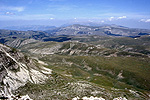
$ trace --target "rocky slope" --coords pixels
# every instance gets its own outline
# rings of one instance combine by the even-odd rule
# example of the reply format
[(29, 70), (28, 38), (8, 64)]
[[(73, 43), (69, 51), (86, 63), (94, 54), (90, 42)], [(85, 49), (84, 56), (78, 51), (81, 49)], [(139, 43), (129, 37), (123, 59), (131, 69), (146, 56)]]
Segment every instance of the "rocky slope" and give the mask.
[[(129, 57), (149, 57), (150, 53), (149, 46), (149, 42), (140, 42), (139, 46), (138, 44), (139, 42), (134, 39), (126, 38), (127, 39), (122, 38), (118, 38), (112, 39), (114, 38), (109, 38), (107, 39), (94, 42), (93, 40), (93, 43), (92, 40), (93, 38), (89, 36), (84, 36), (82, 37), (73, 38), (77, 40), (79, 40), (77, 41), (59, 42), (37, 42), (20, 46), (21, 50), (24, 52), (26, 52), (37, 55), (39, 54), (44, 55), (57, 54), (62, 55), (79, 56), (95, 56), (112, 57), (122, 57), (120, 56)], [(123, 42), (129, 41), (134, 42), (136, 43), (130, 43), (133, 45), (128, 45)], [(122, 43), (118, 43), (117, 41), (121, 40), (119, 39), (122, 39)], [(84, 41), (84, 40), (83, 38), (87, 38), (85, 40), (86, 40), (85, 42), (79, 42), (80, 41)], [(87, 40), (88, 41), (88, 39), (92, 39), (90, 40), (91, 42), (86, 42)], [(142, 46), (142, 44), (147, 44), (145, 48), (145, 45)], [(106, 37), (100, 37), (102, 39)], [(83, 40), (80, 40), (81, 39)]]
[(5, 42), (5, 45), (15, 48), (18, 48), (22, 46), (30, 43), (34, 43), (38, 42), (38, 40), (32, 39), (22, 39), (18, 38), (20, 39), (13, 39), (15, 40)]
[[(70, 78), (70, 76), (59, 75), (55, 73), (52, 73), (52, 70), (48, 68), (44, 67), (44, 65), (47, 66), (47, 64), (37, 59), (36, 60), (30, 59), (17, 51), (17, 50), (6, 46), (2, 44), (0, 44), (0, 93), (0, 99), (6, 99), (11, 100), (15, 99), (20, 100), (29, 100), (36, 99), (34, 100), (48, 99), (57, 100), (62, 99), (60, 100), (72, 99), (74, 100), (76, 96), (81, 97), (79, 98), (86, 96), (86, 95), (91, 96), (97, 96), (99, 97), (104, 100), (105, 97), (105, 99), (109, 99), (114, 98), (118, 96), (122, 96), (124, 95), (118, 94), (121, 90), (110, 89), (110, 90), (105, 87), (96, 85), (96, 84), (81, 80), (77, 80)], [(126, 94), (134, 95), (133, 94), (129, 92), (131, 91), (126, 90), (121, 93)]]
[[(83, 98), (99, 98), (103, 100), (116, 100), (120, 99), (139, 100), (146, 100), (150, 99), (150, 78), (149, 74), (150, 68), (150, 42), (149, 35), (147, 35), (135, 38), (123, 37), (101, 36), (97, 35), (63, 36), (50, 37), (45, 38), (45, 33), (31, 32), (32, 37), (29, 38), (30, 34), (22, 32), (23, 33), (14, 33), (16, 31), (10, 31), (5, 34), (4, 30), (0, 35), (8, 41), (3, 42), (11, 47), (15, 47), (19, 49), (11, 48), (0, 43), (0, 91), (0, 98), (31, 98), (37, 100), (48, 99), (57, 100), (61, 100)], [(71, 29), (70, 34), (72, 30), (81, 30), (94, 31), (89, 28), (96, 28), (94, 27), (81, 26), (83, 27), (78, 26), (67, 26), (69, 27), (66, 31)], [(66, 42), (61, 41), (66, 38), (70, 40)], [(42, 42), (42, 40), (46, 39), (50, 42)], [(48, 40), (55, 40), (60, 42), (52, 42)], [(12, 33), (9, 37), (9, 32), (12, 32)], [(21, 38), (19, 38), (19, 34), (21, 34)], [(38, 37), (33, 39), (33, 37)], [(34, 35), (39, 34), (38, 36)], [(18, 52), (21, 51), (22, 53)]]
[[(70, 42), (59, 43), (51, 42), (45, 43), (44, 42), (40, 44), (36, 42), (32, 48), (31, 44), (27, 44), (23, 46), (28, 47), (26, 49), (30, 47), (28, 55), (33, 57), (32, 59), (25, 56), (21, 53), (14, 49), (4, 45), (0, 44), (0, 75), (1, 75), (0, 80), (1, 87), (0, 88), (1, 92), (0, 93), (0, 98), (11, 98), (21, 99), (25, 98), (39, 100), (43, 99), (62, 100), (80, 98), (99, 98), (104, 100), (110, 100), (120, 98), (125, 99), (123, 100), (130, 99), (149, 99), (148, 93), (149, 94), (148, 90), (143, 90), (139, 88), (144, 88), (150, 89), (146, 87), (137, 88), (136, 85), (140, 84), (142, 86), (148, 86), (148, 84), (143, 83), (138, 80), (134, 80), (138, 77), (142, 80), (143, 76), (136, 75), (136, 72), (130, 70), (130, 66), (134, 68), (138, 69), (137, 72), (145, 71), (144, 76), (148, 74), (144, 69), (139, 69), (135, 66), (140, 64), (141, 62), (138, 63), (132, 58), (129, 59), (138, 64), (134, 65), (130, 65), (127, 59), (118, 60), (121, 58), (103, 58), (95, 56), (80, 56), (83, 54), (81, 53), (75, 55), (65, 52), (59, 52), (65, 50), (64, 51), (70, 48), (70, 50), (74, 48), (74, 50), (78, 49), (79, 50), (83, 50), (80, 48), (86, 47), (90, 50), (92, 45), (82, 43)], [(44, 45), (47, 49), (49, 46), (53, 51), (52, 55), (52, 50), (46, 50), (51, 52), (44, 54), (44, 50), (40, 51), (35, 54), (30, 49), (36, 48), (37, 50), (44, 49)], [(120, 69), (119, 64), (113, 64), (114, 61), (118, 61), (122, 62), (123, 60), (126, 64), (121, 64), (121, 65), (125, 67)], [(126, 81), (131, 82), (129, 81), (133, 79), (133, 80), (139, 84), (131, 83), (133, 85), (129, 85)], [(148, 68), (147, 63), (144, 59), (143, 65), (141, 64), (144, 68)], [(130, 77), (130, 80), (128, 80), (128, 74), (135, 75), (135, 77)], [(115, 70), (111, 70), (111, 66), (115, 68)], [(57, 47), (53, 47), (54, 43)], [(150, 81), (146, 78), (145, 79), (146, 81)], [(126, 65), (129, 64), (128, 68)], [(69, 48), (67, 47), (69, 43)], [(58, 52), (54, 52), (54, 51), (58, 51)], [(108, 66), (107, 68), (104, 66)]]
[(42, 67), (36, 65), (33, 60), (29, 59), (28, 57), (23, 55), (23, 54), (18, 52), (17, 50), (12, 48), (12, 49), (2, 44), (0, 44), (0, 86), (1, 84), (0, 91), (0, 97), (3, 98), (5, 97), (9, 99), (14, 98), (16, 98), (15, 95), (13, 95), (18, 88), (23, 86), (29, 82), (34, 83), (32, 84), (37, 84), (44, 83), (47, 78), (48, 80), (50, 73), (51, 75), (51, 70), (41, 66)]
[[(70, 80), (64, 79), (68, 81), (63, 80), (64, 84), (68, 84), (61, 92), (60, 98), (62, 98), (62, 95), (67, 94), (67, 98), (73, 98), (73, 94), (75, 93), (74, 97), (75, 96), (81, 98), (84, 96), (88, 95), (88, 97), (93, 96), (102, 97), (106, 99), (110, 100), (116, 97), (125, 97), (121, 95), (115, 95), (119, 92), (124, 95), (126, 95), (126, 99), (149, 99), (149, 84), (150, 80), (149, 73), (149, 63), (150, 65), (148, 54), (144, 53), (140, 53), (139, 51), (131, 51), (136, 49), (135, 47), (130, 51), (127, 50), (129, 44), (124, 44), (124, 46), (116, 41), (116, 38), (111, 38), (105, 37), (93, 36), (98, 38), (99, 42), (92, 37), (86, 36), (75, 38), (79, 41), (59, 42), (39, 42), (25, 45), (20, 47), (21, 51), (33, 57), (36, 57), (41, 60), (47, 63), (51, 69), (55, 72), (60, 74), (62, 79), (62, 77), (69, 77), (72, 81), (77, 80), (74, 85), (70, 87)], [(130, 40), (133, 47), (134, 45), (138, 46), (136, 39), (125, 38), (127, 39), (125, 43)], [(90, 85), (85, 85), (89, 87), (81, 86), (84, 88), (74, 88), (80, 86), (78, 82), (83, 82), (83, 84), (92, 84)], [(117, 43), (116, 48), (112, 46), (112, 39), (116, 45)], [(104, 96), (104, 91), (108, 91), (108, 94)], [(112, 88), (116, 88), (113, 90), (119, 90), (112, 93)], [(96, 94), (91, 94), (96, 92), (93, 91), (100, 91)], [(71, 94), (68, 94), (68, 88), (71, 92)], [(106, 45), (107, 41), (111, 41), (111, 42)], [(53, 92), (51, 96), (56, 96)], [(145, 43), (149, 44), (148, 39)], [(82, 90), (81, 94), (78, 89)], [(144, 43), (142, 40), (138, 42), (140, 42)], [(60, 86), (58, 90), (60, 93)], [(77, 94), (74, 92), (78, 90)], [(99, 88), (103, 88), (103, 93), (102, 90)], [(61, 85), (62, 87), (65, 85)], [(141, 39), (144, 37), (140, 38)]]

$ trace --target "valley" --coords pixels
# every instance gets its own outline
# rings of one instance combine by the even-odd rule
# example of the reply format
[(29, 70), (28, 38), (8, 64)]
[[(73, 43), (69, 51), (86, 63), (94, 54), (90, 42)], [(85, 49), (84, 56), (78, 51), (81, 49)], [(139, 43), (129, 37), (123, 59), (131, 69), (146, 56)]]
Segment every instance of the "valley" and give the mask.
[(30, 99), (37, 100), (70, 100), (74, 98), (92, 97), (90, 96), (101, 98), (100, 100), (120, 100), (114, 98), (122, 98), (121, 100), (150, 100), (150, 78), (149, 74), (150, 70), (150, 30), (144, 29), (132, 29), (115, 25), (105, 26), (90, 26), (78, 25), (76, 24), (71, 26), (55, 28), (49, 30), (43, 31), (32, 31), (34, 30), (26, 31), (0, 30), (0, 57), (0, 76), (1, 92), (0, 97), (2, 94), (9, 98), (13, 95), (15, 99), (17, 95), (21, 96), (28, 95)]

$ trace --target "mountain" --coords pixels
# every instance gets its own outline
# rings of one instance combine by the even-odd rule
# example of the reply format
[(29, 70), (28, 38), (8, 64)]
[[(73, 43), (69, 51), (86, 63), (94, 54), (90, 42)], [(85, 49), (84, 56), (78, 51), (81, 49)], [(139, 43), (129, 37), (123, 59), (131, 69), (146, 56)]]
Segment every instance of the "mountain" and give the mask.
[[(35, 40), (42, 41), (54, 41), (61, 42), (71, 40), (72, 37), (74, 36), (91, 35), (106, 36), (123, 37), (128, 37), (135, 38), (140, 37), (144, 35), (150, 35), (150, 30), (142, 29), (134, 29), (121, 26), (114, 25), (98, 26), (88, 26), (76, 24), (74, 25), (72, 25), (64, 27), (54, 28), (44, 31), (31, 31), (33, 30), (27, 31), (23, 31), (7, 30), (1, 29), (0, 32), (0, 43), (1, 43), (14, 47), (18, 47), (20, 45), (21, 41), (23, 41), (27, 39), (29, 39), (30, 42), (34, 42)], [(13, 46), (15, 44), (18, 46)]]
[(40, 60), (39, 62), (35, 62), (35, 60), (29, 58), (16, 50), (16, 49), (8, 47), (2, 44), (0, 44), (0, 87), (0, 98), (3, 99), (7, 99), (11, 100), (13, 99), (17, 99), (17, 98), (21, 100), (24, 98), (29, 99), (29, 96), (17, 96), (20, 94), (17, 94), (17, 89), (18, 89), (28, 83), (36, 84), (40, 84), (45, 82), (45, 80), (47, 80), (51, 74), (51, 70), (47, 68), (40, 64)]
[(76, 24), (75, 24), (73, 25), (72, 25), (64, 27), (57, 28), (53, 30), (47, 30), (46, 32), (50, 33), (48, 34), (61, 35), (95, 35), (108, 36), (106, 35), (113, 36), (127, 36), (134, 37), (144, 35), (148, 35), (150, 34), (150, 30), (142, 29), (137, 29), (129, 28), (121, 26), (114, 25), (110, 25), (94, 26), (88, 26)]
[(43, 31), (21, 31), (7, 30), (0, 30), (0, 38), (10, 38), (14, 39), (19, 38), (27, 38), (25, 39), (30, 38), (31, 38), (39, 40), (45, 37), (48, 37), (49, 35), (49, 34)]
[(72, 25), (78, 24), (78, 25), (91, 26), (106, 26), (110, 24), (97, 23), (93, 22), (71, 22), (73, 23), (69, 23), (61, 25), (60, 27), (66, 27)]
[[(128, 99), (149, 99), (149, 89), (150, 91), (149, 84), (150, 80), (149, 73), (149, 67), (150, 62), (149, 57), (150, 52), (149, 51), (150, 42), (148, 36), (143, 36), (137, 39), (126, 37), (113, 37), (91, 36), (75, 36), (72, 41), (62, 42), (38, 42), (24, 45), (20, 47), (21, 51), (30, 56), (35, 57), (48, 64), (50, 69), (57, 73), (58, 73), (64, 77), (67, 77), (73, 80), (80, 81), (77, 85), (73, 86), (70, 90), (74, 93), (72, 88), (79, 89), (82, 91), (75, 90), (77, 94), (75, 92), (75, 97), (79, 96), (81, 98), (88, 95), (89, 98), (91, 96), (102, 97), (107, 100), (111, 100), (118, 97), (124, 97)], [(71, 95), (67, 92), (68, 86), (60, 92), (62, 97), (63, 93)], [(81, 79), (85, 86), (81, 85)], [(83, 88), (79, 88), (80, 85)], [(101, 88), (103, 90), (98, 90)], [(91, 86), (89, 86), (92, 85), (92, 89)]]
[[(113, 44), (111, 42), (116, 40), (118, 39), (114, 39), (106, 42), (109, 42), (105, 44), (104, 43), (103, 39), (98, 45), (96, 45), (93, 43), (90, 44), (88, 43), (76, 41), (62, 42), (59, 43), (55, 42), (36, 42), (23, 45), (20, 47), (23, 52), (26, 52), (36, 54), (56, 54), (63, 55), (80, 56), (95, 56), (112, 57), (110, 56), (117, 57), (123, 56), (140, 57), (148, 57), (150, 54), (150, 50), (149, 48), (150, 46), (146, 46), (142, 45), (132, 44), (132, 46), (128, 45), (124, 44), (126, 45), (118, 44), (118, 42), (117, 42)], [(124, 42), (128, 40), (130, 39), (124, 39)], [(135, 41), (131, 39), (130, 41), (136, 42)], [(116, 47), (114, 46), (112, 45), (116, 45)], [(109, 39), (111, 39), (110, 37)], [(138, 43), (137, 41), (136, 43)], [(140, 44), (142, 44), (141, 42)], [(143, 43), (144, 45), (144, 42)]]
[(101, 47), (105, 48), (114, 49), (118, 51), (124, 52), (128, 52), (124, 54), (126, 54), (130, 53), (143, 54), (149, 56), (150, 54), (150, 36), (148, 35), (143, 36), (135, 38), (125, 37), (120, 37), (104, 36), (100, 36), (94, 35), (96, 36), (76, 36), (72, 37), (71, 41), (72, 39), (72, 41), (76, 41), (85, 43), (97, 46), (97, 47)]
[(4, 27), (3, 29), (11, 30), (24, 31), (32, 30), (35, 31), (43, 31), (56, 28), (55, 26), (51, 26), (41, 25), (27, 25), (25, 26), (14, 26)]
[[(142, 35), (139, 37), (135, 38), (120, 36), (115, 36), (107, 35), (103, 36), (99, 35), (57, 35), (52, 35), (49, 33), (41, 31), (24, 31), (0, 30), (1, 39), (5, 39), (4, 44), (0, 44), (0, 91), (0, 98), (4, 99), (9, 98), (18, 98), (23, 99), (24, 97), (29, 99), (42, 100), (40, 99), (63, 100), (81, 98), (100, 98), (103, 100), (120, 100), (118, 99), (127, 100), (146, 100), (150, 99), (149, 94), (150, 96), (150, 78), (149, 74), (150, 68), (150, 39), (149, 35)], [(87, 26), (74, 25), (78, 27), (69, 26), (68, 30), (72, 29), (77, 30), (88, 30)], [(118, 27), (122, 28), (122, 26), (112, 26), (114, 27)], [(57, 27), (55, 30), (59, 32)], [(3, 45), (5, 44), (10, 46)]]
[[(48, 33), (41, 31), (21, 31), (7, 30), (0, 30), (0, 43), (2, 43), (12, 47), (19, 47), (21, 45), (28, 43), (34, 42), (39, 40), (42, 41), (42, 39), (49, 37)], [(27, 41), (24, 41), (25, 40)]]
[[(124, 70), (122, 71), (116, 68), (116, 72), (112, 72), (109, 68), (105, 69), (105, 68), (101, 63), (97, 63), (97, 64), (93, 61), (95, 57), (85, 56), (67, 56), (61, 54), (59, 55), (44, 54), (38, 53), (38, 56), (35, 55), (32, 52), (25, 56), (14, 48), (11, 48), (0, 43), (0, 54), (1, 58), (0, 59), (1, 63), (0, 68), (1, 68), (0, 73), (0, 82), (1, 86), (0, 99), (15, 99), (19, 100), (26, 99), (32, 100), (33, 99), (39, 100), (44, 99), (50, 99), (54, 100), (59, 99), (63, 100), (77, 98), (86, 98), (92, 96), (103, 99), (101, 100), (105, 100), (117, 99), (121, 98), (126, 100), (126, 98), (131, 99), (148, 99), (148, 95), (146, 91), (133, 87), (135, 86), (129, 85), (124, 83), (123, 79), (127, 80), (126, 79), (127, 72), (131, 74), (135, 72), (129, 72)], [(52, 46), (46, 46), (50, 43), (41, 43), (41, 48), (37, 48), (37, 44), (34, 48), (41, 49), (45, 44), (45, 49)], [(103, 61), (107, 60), (102, 58), (96, 57), (98, 62), (103, 60)], [(67, 47), (63, 46), (64, 50)], [(29, 55), (34, 55), (30, 58)], [(57, 44), (58, 43), (53, 43), (54, 45)], [(145, 61), (144, 64), (148, 64)], [(125, 62), (127, 62), (126, 60), (124, 59)], [(132, 79), (132, 77), (128, 76), (129, 77)], [(120, 81), (115, 80), (121, 80)]]

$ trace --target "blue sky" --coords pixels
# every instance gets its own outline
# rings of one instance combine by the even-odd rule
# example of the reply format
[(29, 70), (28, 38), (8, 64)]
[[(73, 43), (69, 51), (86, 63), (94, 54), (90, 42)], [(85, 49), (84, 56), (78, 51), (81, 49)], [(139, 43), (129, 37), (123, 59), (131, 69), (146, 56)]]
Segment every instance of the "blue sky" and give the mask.
[(118, 24), (123, 25), (131, 27), (148, 28), (150, 27), (150, 0), (0, 0), (0, 27), (4, 26), (17, 25), (23, 25), (23, 23), (27, 25), (30, 24), (52, 25), (57, 25), (57, 26), (62, 24), (74, 22), (95, 22), (99, 23)]

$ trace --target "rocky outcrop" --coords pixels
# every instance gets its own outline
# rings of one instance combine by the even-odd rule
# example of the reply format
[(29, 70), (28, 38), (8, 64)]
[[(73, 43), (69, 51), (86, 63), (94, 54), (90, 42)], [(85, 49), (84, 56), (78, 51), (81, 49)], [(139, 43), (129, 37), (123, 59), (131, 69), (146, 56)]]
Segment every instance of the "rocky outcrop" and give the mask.
[(31, 43), (37, 42), (37, 40), (33, 39), (14, 39), (16, 40), (6, 42), (5, 44), (11, 47), (18, 48), (24, 45)]
[(40, 66), (37, 67), (37, 64), (31, 59), (30, 59), (22, 54), (23, 53), (19, 53), (16, 49), (12, 48), (10, 48), (2, 44), (0, 44), (0, 91), (0, 97), (4, 97), (11, 98), (9, 97), (14, 96), (13, 93), (16, 90), (20, 87), (25, 85), (25, 84), (29, 82), (35, 84), (37, 84), (44, 83), (46, 79), (48, 79), (51, 73), (51, 70), (47, 68), (45, 68), (39, 63)]

